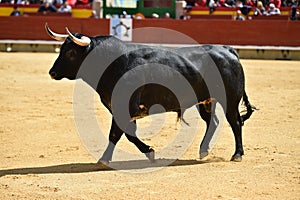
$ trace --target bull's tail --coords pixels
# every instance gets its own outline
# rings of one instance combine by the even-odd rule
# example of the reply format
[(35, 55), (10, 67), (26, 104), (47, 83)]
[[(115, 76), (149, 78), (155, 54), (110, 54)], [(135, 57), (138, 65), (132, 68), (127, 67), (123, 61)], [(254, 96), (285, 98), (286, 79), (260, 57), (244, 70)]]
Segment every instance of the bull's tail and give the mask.
[(183, 115), (184, 111), (179, 110), (175, 111), (177, 112), (177, 122), (181, 121), (185, 123), (186, 125), (190, 126), (190, 125), (183, 117)]
[(241, 115), (241, 120), (243, 125), (245, 121), (250, 118), (250, 117), (254, 111), (254, 110), (258, 110), (255, 106), (251, 105), (248, 99), (248, 97), (245, 91), (244, 90), (243, 98), (243, 102), (246, 108), (245, 112), (247, 113), (243, 115)]

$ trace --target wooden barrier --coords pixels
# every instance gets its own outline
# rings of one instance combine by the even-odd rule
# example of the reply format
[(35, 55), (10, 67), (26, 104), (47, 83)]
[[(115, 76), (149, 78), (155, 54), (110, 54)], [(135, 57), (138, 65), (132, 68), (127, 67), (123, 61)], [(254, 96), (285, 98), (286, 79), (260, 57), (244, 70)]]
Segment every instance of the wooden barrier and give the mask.
[[(238, 45), (278, 46), (300, 46), (300, 40), (299, 36), (300, 28), (300, 21), (266, 20), (249, 20), (245, 21), (223, 20), (182, 20), (146, 19), (144, 20), (133, 20), (133, 42), (152, 43), (169, 43), (184, 44), (188, 43), (213, 44)], [(105, 19), (92, 19), (82, 18), (60, 17), (50, 17), (45, 16), (41, 17), (0, 17), (0, 39), (27, 40), (51, 40), (46, 33), (44, 27), (45, 23), (48, 22), (50, 28), (59, 33), (66, 33), (65, 28), (66, 26), (73, 32), (77, 32), (82, 33), (88, 36), (101, 35), (109, 35), (109, 20)]]
[(98, 20), (100, 19), (77, 18), (65, 17), (57, 17), (53, 16), (49, 17), (45, 16), (39, 17), (27, 17), (0, 17), (0, 28), (1, 26), (0, 35), (0, 39), (30, 40), (51, 40), (47, 34), (44, 27), (46, 22), (48, 23), (51, 29), (58, 33), (66, 34), (66, 27), (68, 27), (70, 31), (75, 32), (81, 33), (85, 34), (89, 36), (102, 35), (107, 35), (109, 32), (109, 20), (104, 19)]
[(223, 14), (214, 15), (208, 14), (203, 14), (199, 15), (190, 15), (191, 19), (200, 19), (209, 20), (218, 19), (218, 20), (222, 19), (227, 20), (225, 19), (229, 20), (227, 19), (231, 20), (233, 19), (233, 15)]
[(290, 16), (286, 15), (272, 15), (268, 16), (264, 15), (260, 15), (258, 16), (254, 16), (253, 15), (252, 20), (289, 20)]
[[(228, 7), (216, 7), (215, 11), (212, 13), (213, 15), (224, 14), (234, 15), (236, 12), (237, 8), (235, 7), (232, 8)], [(197, 15), (208, 14), (210, 13), (210, 9), (208, 7), (198, 6), (194, 6), (189, 12), (190, 15)], [(291, 11), (291, 7), (282, 7), (280, 8), (281, 12), (281, 15), (289, 15)], [(254, 6), (248, 14), (252, 16), (254, 13)], [(300, 7), (297, 8), (300, 9)]]
[(190, 37), (192, 39), (201, 44), (214, 44), (237, 45), (247, 45), (270, 46), (300, 46), (300, 39), (299, 35), (300, 29), (300, 21), (264, 20), (248, 20), (244, 21), (224, 20), (199, 20), (196, 19), (192, 20), (176, 20), (172, 21), (168, 20), (134, 20), (133, 24), (135, 29), (146, 27), (152, 27), (161, 28), (150, 33), (151, 29), (149, 29), (142, 34), (134, 35), (134, 42), (163, 43), (186, 43), (176, 36), (173, 39), (172, 35), (166, 35), (164, 28), (173, 30)]

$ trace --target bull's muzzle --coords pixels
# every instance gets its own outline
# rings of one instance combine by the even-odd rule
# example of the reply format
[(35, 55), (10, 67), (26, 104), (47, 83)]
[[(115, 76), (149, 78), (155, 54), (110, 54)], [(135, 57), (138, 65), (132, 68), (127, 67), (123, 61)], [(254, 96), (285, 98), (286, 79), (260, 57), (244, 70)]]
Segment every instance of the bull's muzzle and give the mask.
[(50, 74), (50, 75), (52, 79), (55, 79), (57, 77), (57, 73), (53, 71), (48, 73)]

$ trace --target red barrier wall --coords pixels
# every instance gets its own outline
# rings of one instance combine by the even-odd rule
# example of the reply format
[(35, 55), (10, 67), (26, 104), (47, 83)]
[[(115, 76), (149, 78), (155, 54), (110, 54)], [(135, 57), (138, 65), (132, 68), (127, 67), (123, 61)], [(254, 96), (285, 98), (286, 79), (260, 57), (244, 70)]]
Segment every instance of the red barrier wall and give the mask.
[(65, 17), (33, 17), (0, 17), (0, 39), (7, 39), (30, 40), (48, 40), (50, 39), (46, 32), (44, 27), (46, 22), (53, 31), (64, 34), (66, 31), (65, 27), (68, 27), (71, 32), (77, 32), (85, 34), (89, 36), (100, 35), (107, 35), (109, 32), (109, 20), (103, 19), (88, 19)]
[[(170, 32), (166, 31), (168, 28), (181, 34), (184, 34), (201, 44), (207, 43), (216, 44), (239, 45), (259, 45), (282, 46), (300, 46), (300, 21), (264, 20), (250, 20), (244, 21), (222, 20), (177, 20), (150, 19), (146, 20), (133, 20), (133, 28), (140, 31), (133, 33), (133, 42), (162, 43), (187, 43), (186, 40), (181, 40), (179, 36), (174, 37)], [(30, 40), (34, 39), (41, 40), (50, 40), (44, 29), (44, 24), (48, 21), (50, 28), (59, 33), (65, 33), (66, 26), (73, 32), (79, 32), (89, 36), (98, 35), (105, 35), (109, 34), (109, 20), (105, 19), (89, 19), (61, 17), (0, 17), (0, 39), (21, 39)], [(151, 31), (151, 28), (145, 29), (137, 29), (146, 27), (157, 27)], [(170, 33), (169, 36), (165, 33)]]
[[(149, 27), (158, 27), (171, 29), (185, 34), (202, 44), (211, 43), (216, 44), (239, 45), (259, 45), (282, 46), (300, 46), (300, 39), (299, 35), (300, 31), (300, 21), (264, 20), (260, 20), (254, 21), (250, 20), (244, 21), (222, 20), (179, 20), (173, 21), (160, 19), (162, 20), (138, 20), (134, 21), (134, 28)], [(165, 42), (160, 40), (169, 40), (169, 37), (162, 34), (157, 33), (154, 35), (141, 35), (138, 37), (134, 37), (134, 42), (142, 42), (163, 43)], [(172, 42), (179, 43), (181, 42), (176, 40)]]

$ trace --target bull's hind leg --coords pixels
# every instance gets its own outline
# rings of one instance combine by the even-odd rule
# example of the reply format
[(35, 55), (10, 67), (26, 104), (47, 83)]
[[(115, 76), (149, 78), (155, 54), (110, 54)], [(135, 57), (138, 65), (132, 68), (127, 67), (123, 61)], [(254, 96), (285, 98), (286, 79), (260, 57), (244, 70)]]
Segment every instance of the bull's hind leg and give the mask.
[(145, 154), (148, 159), (152, 162), (156, 161), (155, 160), (155, 152), (151, 147), (147, 145), (137, 138), (137, 136), (133, 136), (129, 134), (125, 134), (129, 141), (133, 143), (141, 152)]
[(206, 123), (207, 126), (205, 134), (200, 146), (199, 156), (201, 160), (202, 159), (207, 156), (210, 150), (210, 143), (217, 128), (219, 124), (219, 121), (215, 113), (215, 109), (216, 103), (215, 101), (213, 102), (211, 102), (210, 105), (197, 105), (197, 108), (202, 118)]
[(234, 134), (235, 140), (235, 152), (231, 159), (231, 161), (233, 161), (240, 162), (242, 159), (242, 155), (244, 155), (244, 152), (242, 142), (242, 123), (240, 115), (238, 109), (238, 105), (234, 105), (236, 106), (228, 106), (227, 110), (226, 115), (227, 120), (231, 126), (232, 130)]
[(149, 145), (147, 145), (140, 140), (136, 135), (136, 130), (137, 128), (136, 121), (134, 121), (130, 123), (134, 123), (134, 129), (131, 134), (125, 133), (125, 134), (128, 140), (134, 144), (141, 152), (145, 154), (148, 159), (153, 163), (155, 158), (154, 151)]
[(153, 149), (148, 145), (147, 145), (143, 142), (136, 136), (136, 131), (137, 129), (136, 120), (134, 120), (142, 117), (148, 115), (147, 111), (143, 104), (141, 103), (140, 102), (140, 93), (137, 93), (137, 95), (132, 95), (132, 102), (130, 105), (133, 107), (130, 107), (130, 113), (136, 117), (132, 117), (130, 122), (129, 123), (135, 126), (131, 126), (131, 128), (127, 133), (127, 130), (125, 134), (128, 140), (134, 144), (141, 152), (145, 154), (148, 159), (152, 162), (154, 162), (155, 157), (155, 153)]

